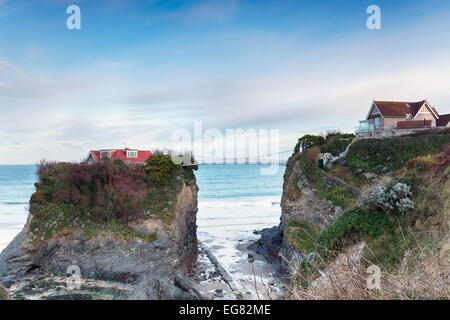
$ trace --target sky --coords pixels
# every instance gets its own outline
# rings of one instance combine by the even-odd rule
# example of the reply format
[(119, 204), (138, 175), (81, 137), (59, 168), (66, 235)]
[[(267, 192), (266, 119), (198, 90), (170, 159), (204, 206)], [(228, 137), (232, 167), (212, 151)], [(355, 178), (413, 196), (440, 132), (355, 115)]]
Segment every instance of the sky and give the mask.
[[(417, 101), (427, 99), (441, 113), (450, 113), (450, 2), (445, 0), (395, 1), (324, 0), (320, 1), (224, 0), (171, 1), (117, 0), (0, 0), (0, 164), (33, 164), (43, 159), (62, 161), (80, 161), (93, 149), (129, 147), (143, 149), (172, 148), (172, 133), (180, 128), (192, 132), (195, 122), (201, 121), (204, 129), (216, 129), (225, 134), (227, 129), (279, 129), (280, 150), (291, 150), (300, 136), (306, 133), (320, 134), (332, 129), (351, 132), (365, 116), (373, 99), (382, 100)], [(366, 25), (368, 5), (378, 5), (381, 10), (381, 30), (369, 30)], [(76, 4), (81, 9), (81, 30), (68, 30), (66, 7)]]

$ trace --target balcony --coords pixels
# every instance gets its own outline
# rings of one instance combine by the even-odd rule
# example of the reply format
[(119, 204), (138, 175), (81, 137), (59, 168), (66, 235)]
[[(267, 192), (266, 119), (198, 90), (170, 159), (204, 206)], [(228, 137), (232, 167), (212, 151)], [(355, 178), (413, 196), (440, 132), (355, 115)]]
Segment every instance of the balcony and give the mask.
[(384, 122), (382, 118), (377, 118), (373, 119), (361, 121), (360, 120), (360, 125), (355, 128), (355, 133), (368, 132), (382, 130), (384, 127)]

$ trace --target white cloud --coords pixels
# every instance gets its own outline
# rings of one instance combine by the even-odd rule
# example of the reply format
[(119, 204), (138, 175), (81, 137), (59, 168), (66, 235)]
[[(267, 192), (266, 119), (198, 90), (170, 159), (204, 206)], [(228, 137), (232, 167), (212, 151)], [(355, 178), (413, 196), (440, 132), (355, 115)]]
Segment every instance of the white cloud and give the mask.
[[(413, 100), (428, 98), (440, 113), (450, 113), (450, 77), (450, 69), (448, 35), (433, 33), (434, 28), (421, 24), (408, 29), (386, 33), (361, 33), (327, 42), (306, 46), (295, 41), (292, 35), (271, 34), (252, 32), (251, 41), (244, 43), (249, 34), (224, 35), (222, 39), (228, 45), (236, 47), (236, 59), (223, 64), (217, 60), (205, 61), (202, 69), (187, 59), (172, 66), (169, 57), (164, 66), (157, 68), (152, 63), (144, 64), (131, 49), (122, 59), (103, 58), (82, 69), (52, 70), (29, 69), (0, 58), (0, 163), (31, 163), (43, 158), (59, 160), (79, 160), (92, 148), (131, 146), (141, 148), (169, 147), (172, 131), (178, 128), (192, 129), (194, 120), (203, 120), (205, 128), (254, 128), (280, 129), (282, 150), (292, 149), (298, 137), (307, 132), (318, 133), (335, 128), (350, 131), (365, 114), (372, 99)], [(38, 61), (44, 49), (32, 46), (31, 52)]]

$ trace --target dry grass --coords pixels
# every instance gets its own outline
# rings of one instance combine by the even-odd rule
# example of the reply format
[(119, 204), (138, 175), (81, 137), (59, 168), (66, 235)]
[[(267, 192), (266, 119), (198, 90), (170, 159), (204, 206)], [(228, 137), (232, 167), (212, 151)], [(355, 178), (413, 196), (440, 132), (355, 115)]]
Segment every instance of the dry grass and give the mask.
[(292, 281), (288, 293), (288, 299), (309, 300), (410, 300), (419, 299), (423, 300), (450, 299), (450, 268), (448, 261), (439, 256), (438, 250), (420, 248), (419, 252), (406, 254), (402, 264), (396, 271), (392, 272), (381, 271), (381, 278), (380, 289), (369, 289), (368, 282), (369, 274), (361, 262), (362, 242), (336, 255), (336, 260), (328, 264), (319, 277), (306, 277), (299, 270), (298, 265), (292, 264)]
[(0, 285), (0, 300), (9, 300), (8, 292)]

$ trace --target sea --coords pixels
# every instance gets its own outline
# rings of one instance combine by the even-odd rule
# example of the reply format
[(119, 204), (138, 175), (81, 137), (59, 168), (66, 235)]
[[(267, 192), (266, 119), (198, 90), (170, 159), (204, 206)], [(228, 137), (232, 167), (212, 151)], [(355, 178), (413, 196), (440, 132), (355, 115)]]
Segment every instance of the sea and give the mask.
[(34, 184), (37, 180), (36, 173), (37, 165), (0, 165), (0, 251), (4, 249), (7, 245), (22, 229), (27, 220), (29, 205), (29, 201), (30, 197), (35, 190)]
[(259, 237), (258, 232), (265, 228), (272, 227), (279, 224), (281, 213), (280, 203), (282, 191), (283, 175), (286, 167), (280, 166), (276, 175), (262, 175), (263, 165), (210, 165), (200, 166), (196, 174), (199, 189), (198, 198), (197, 232), (199, 240), (211, 245), (219, 259), (224, 265), (232, 265), (235, 261), (235, 246), (241, 242), (255, 239)]

